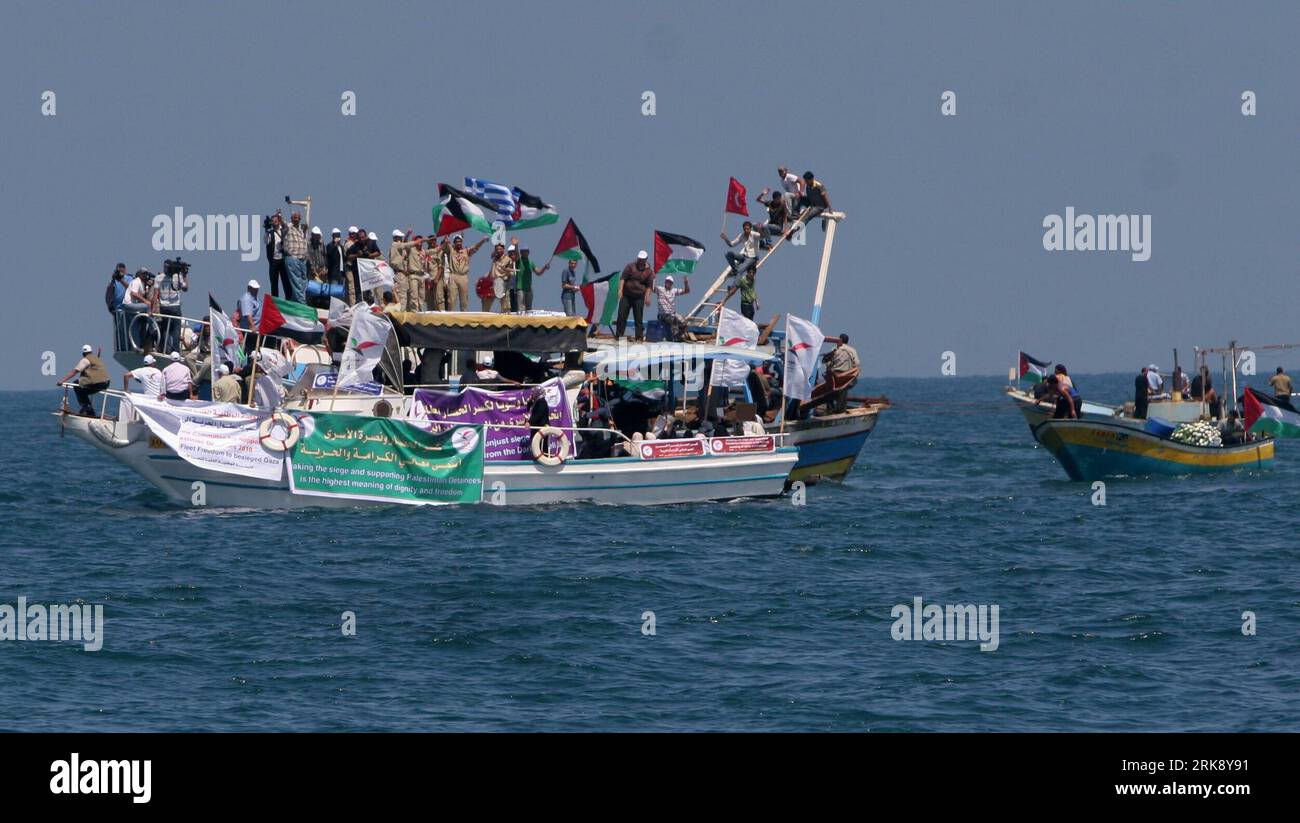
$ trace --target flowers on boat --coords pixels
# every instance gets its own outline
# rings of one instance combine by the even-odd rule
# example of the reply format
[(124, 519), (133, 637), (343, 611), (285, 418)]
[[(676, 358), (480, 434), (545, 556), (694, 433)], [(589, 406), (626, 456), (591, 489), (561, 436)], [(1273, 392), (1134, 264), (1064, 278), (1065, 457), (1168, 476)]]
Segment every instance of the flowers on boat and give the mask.
[(1221, 434), (1217, 428), (1207, 421), (1195, 421), (1188, 423), (1184, 423), (1178, 426), (1171, 435), (1170, 439), (1176, 442), (1197, 446), (1208, 447), (1218, 447), (1222, 446)]

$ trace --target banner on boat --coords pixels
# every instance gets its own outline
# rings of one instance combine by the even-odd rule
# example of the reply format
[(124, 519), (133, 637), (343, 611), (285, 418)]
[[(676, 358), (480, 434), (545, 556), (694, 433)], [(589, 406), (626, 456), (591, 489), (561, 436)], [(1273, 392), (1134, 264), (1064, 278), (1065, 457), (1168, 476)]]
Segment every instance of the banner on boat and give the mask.
[(204, 403), (191, 401), (182, 406), (141, 396), (132, 395), (130, 402), (152, 433), (184, 460), (202, 469), (276, 481), (281, 479), (283, 472), (283, 453), (269, 450), (263, 446), (260, 429), (271, 413), (229, 403)]
[(771, 435), (756, 435), (754, 436), (744, 436), (720, 438), (711, 438), (710, 443), (710, 451), (714, 454), (748, 453), (755, 452), (773, 452), (775, 448), (775, 438)]
[(444, 431), (466, 424), (484, 425), (484, 460), (491, 461), (531, 459), (530, 443), (532, 432), (528, 429), (529, 405), (534, 392), (539, 392), (549, 406), (549, 424), (566, 429), (573, 427), (572, 417), (562, 381), (554, 378), (537, 386), (497, 391), (469, 388), (457, 392), (416, 389), (408, 417), (422, 427), (427, 426), (434, 432)]
[(297, 494), (414, 504), (472, 503), (481, 500), (483, 468), (482, 428), (472, 425), (459, 425), (440, 432), (428, 432), (401, 420), (313, 412), (302, 417), (303, 431), (289, 458), (290, 489)]

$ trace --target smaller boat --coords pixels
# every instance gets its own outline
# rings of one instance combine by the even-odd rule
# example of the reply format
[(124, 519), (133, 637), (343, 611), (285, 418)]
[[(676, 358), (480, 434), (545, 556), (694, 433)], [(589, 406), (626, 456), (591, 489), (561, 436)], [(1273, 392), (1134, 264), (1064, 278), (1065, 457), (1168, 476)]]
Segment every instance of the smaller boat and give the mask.
[(1170, 475), (1271, 468), (1274, 460), (1274, 441), (1270, 437), (1233, 445), (1201, 446), (1184, 443), (1150, 432), (1136, 424), (1141, 421), (1085, 419), (1047, 419), (1030, 425), (1035, 438), (1058, 460), (1072, 481), (1088, 481), (1117, 476)]

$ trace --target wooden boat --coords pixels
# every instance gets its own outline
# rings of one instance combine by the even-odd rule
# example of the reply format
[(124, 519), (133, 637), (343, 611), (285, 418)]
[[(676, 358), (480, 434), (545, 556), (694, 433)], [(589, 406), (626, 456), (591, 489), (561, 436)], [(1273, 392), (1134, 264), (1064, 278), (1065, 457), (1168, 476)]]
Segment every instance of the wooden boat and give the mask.
[(1173, 475), (1271, 468), (1274, 460), (1274, 442), (1270, 437), (1230, 446), (1204, 447), (1181, 443), (1146, 431), (1140, 425), (1142, 421), (1089, 419), (1042, 419), (1030, 412), (1025, 415), (1035, 439), (1057, 459), (1072, 480), (1088, 481), (1117, 476)]

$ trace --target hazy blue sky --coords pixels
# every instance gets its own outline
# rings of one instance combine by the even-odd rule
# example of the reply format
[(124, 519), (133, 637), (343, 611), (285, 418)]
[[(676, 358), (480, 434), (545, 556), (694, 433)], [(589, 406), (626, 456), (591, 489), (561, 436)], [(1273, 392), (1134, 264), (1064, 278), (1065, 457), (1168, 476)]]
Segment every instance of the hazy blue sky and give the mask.
[[(152, 218), (180, 206), (191, 213), (270, 213), (287, 193), (314, 196), (313, 221), (324, 229), (358, 223), (386, 238), (395, 226), (428, 230), (435, 183), (476, 175), (524, 187), (576, 219), (607, 269), (628, 262), (658, 228), (692, 236), (708, 245), (701, 287), (722, 267), (721, 213), (728, 176), (739, 177), (753, 193), (776, 182), (776, 164), (815, 171), (847, 218), (838, 235), (822, 328), (853, 335), (867, 374), (938, 376), (942, 351), (956, 352), (958, 374), (1004, 374), (1018, 347), (1081, 372), (1123, 370), (1233, 337), (1255, 344), (1300, 340), (1296, 314), (1300, 3), (768, 3), (738, 3), (27, 3), (7, 5), (3, 74), (3, 221), (12, 243), (0, 362), (0, 388), (35, 388), (53, 382), (39, 373), (41, 351), (55, 350), (63, 373), (83, 341), (112, 348), (102, 295), (114, 262), (158, 270), (165, 254), (151, 250)], [(1069, 206), (1081, 212), (1152, 214), (1152, 259), (1139, 264), (1123, 253), (1044, 251), (1042, 219)], [(762, 312), (809, 313), (821, 234), (814, 228), (809, 246), (776, 255), (759, 276)], [(265, 261), (240, 262), (237, 252), (195, 253), (189, 313), (202, 311), (208, 289), (229, 304), (250, 276), (265, 280)], [(524, 235), (543, 260), (558, 238), (559, 225)], [(554, 271), (537, 283), (540, 307), (560, 307)], [(958, 116), (940, 116), (940, 94), (956, 91)], [(340, 94), (356, 92), (358, 116), (340, 115)], [(1258, 116), (1241, 116), (1241, 93), (1258, 94)], [(57, 93), (57, 116), (40, 115), (44, 90)], [(645, 89), (657, 94), (657, 115), (640, 113)]]

